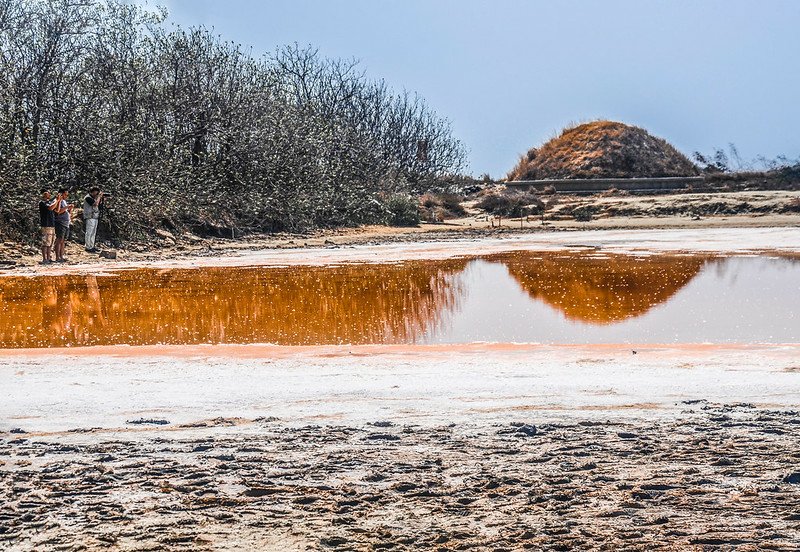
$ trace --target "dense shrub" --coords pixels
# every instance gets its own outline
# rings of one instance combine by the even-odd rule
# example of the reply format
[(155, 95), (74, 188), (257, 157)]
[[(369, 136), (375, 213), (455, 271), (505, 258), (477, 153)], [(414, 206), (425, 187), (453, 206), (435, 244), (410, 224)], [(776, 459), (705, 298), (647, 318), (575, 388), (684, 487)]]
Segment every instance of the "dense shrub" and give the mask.
[(178, 229), (221, 227), (247, 231), (295, 230), (376, 222), (385, 219), (384, 198), (393, 193), (419, 193), (452, 187), (464, 161), (464, 147), (452, 137), (449, 123), (435, 114), (418, 95), (392, 92), (383, 81), (368, 80), (353, 61), (323, 59), (314, 49), (288, 46), (261, 58), (203, 28), (183, 29), (166, 23), (165, 11), (149, 11), (138, 3), (113, 0), (2, 0), (0, 8), (0, 235), (30, 236), (38, 187), (67, 185), (76, 188), (77, 196), (93, 184), (115, 193), (108, 219), (112, 233), (135, 240), (166, 220)]
[(593, 220), (594, 213), (594, 209), (590, 206), (583, 206), (575, 208), (572, 212), (573, 217), (576, 221), (583, 222), (588, 222)]
[(390, 226), (403, 227), (411, 227), (418, 226), (420, 222), (419, 203), (417, 199), (409, 195), (397, 194), (392, 194), (387, 199), (385, 205), (388, 213), (388, 217), (387, 221)]
[(781, 167), (775, 170), (775, 176), (784, 183), (791, 183), (796, 184), (800, 182), (800, 162), (795, 162), (794, 164)]
[(511, 193), (496, 193), (485, 195), (475, 206), (491, 214), (510, 217), (521, 217), (533, 214), (538, 214), (542, 212), (543, 207), (543, 203), (537, 196), (527, 193), (509, 192)]
[(432, 221), (439, 221), (467, 216), (466, 210), (460, 203), (465, 199), (461, 195), (449, 193), (430, 193), (422, 196), (420, 200), (421, 208), (423, 212), (423, 216)]

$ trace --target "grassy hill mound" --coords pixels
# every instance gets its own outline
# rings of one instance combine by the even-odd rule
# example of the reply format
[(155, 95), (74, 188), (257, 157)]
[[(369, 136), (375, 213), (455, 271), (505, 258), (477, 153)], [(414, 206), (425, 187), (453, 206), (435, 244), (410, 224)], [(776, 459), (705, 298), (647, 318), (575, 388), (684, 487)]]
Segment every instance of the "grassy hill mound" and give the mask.
[(508, 180), (608, 178), (691, 176), (700, 174), (698, 168), (685, 156), (665, 140), (652, 136), (644, 129), (617, 122), (604, 120), (582, 124), (564, 129), (561, 134), (537, 148), (531, 148), (508, 174)]

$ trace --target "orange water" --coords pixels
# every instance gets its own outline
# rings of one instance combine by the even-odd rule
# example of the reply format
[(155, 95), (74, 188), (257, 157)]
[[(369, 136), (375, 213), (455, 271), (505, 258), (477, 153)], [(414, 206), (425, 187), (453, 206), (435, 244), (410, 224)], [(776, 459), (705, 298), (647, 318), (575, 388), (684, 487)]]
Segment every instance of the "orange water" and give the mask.
[(394, 264), (359, 264), (325, 267), (262, 268), (137, 269), (100, 276), (78, 275), (0, 278), (0, 348), (127, 344), (270, 343), (289, 345), (392, 343), (460, 343), (478, 341), (587, 343), (598, 342), (800, 342), (800, 326), (793, 313), (800, 312), (800, 263), (788, 259), (752, 258), (718, 259), (699, 256), (658, 256), (594, 255), (590, 253), (549, 253), (516, 252), (479, 258), (417, 261)]

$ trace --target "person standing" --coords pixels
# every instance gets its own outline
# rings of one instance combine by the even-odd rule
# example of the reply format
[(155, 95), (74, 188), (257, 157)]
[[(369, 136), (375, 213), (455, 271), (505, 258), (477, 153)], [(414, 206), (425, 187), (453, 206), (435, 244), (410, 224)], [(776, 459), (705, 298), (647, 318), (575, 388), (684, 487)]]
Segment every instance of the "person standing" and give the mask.
[(40, 189), (41, 197), (38, 205), (39, 209), (41, 233), (41, 240), (42, 264), (49, 264), (53, 262), (52, 255), (55, 239), (55, 216), (54, 211), (57, 205), (50, 192), (47, 188)]
[(96, 235), (100, 214), (100, 207), (104, 199), (104, 195), (97, 186), (90, 188), (89, 193), (84, 199), (83, 208), (83, 216), (85, 223), (85, 251), (92, 253), (98, 252), (95, 246), (96, 240)]
[(55, 250), (56, 262), (67, 262), (64, 256), (66, 240), (69, 238), (70, 233), (71, 215), (74, 206), (67, 203), (69, 193), (66, 188), (61, 188), (56, 199), (55, 218), (55, 233), (56, 237), (55, 244)]

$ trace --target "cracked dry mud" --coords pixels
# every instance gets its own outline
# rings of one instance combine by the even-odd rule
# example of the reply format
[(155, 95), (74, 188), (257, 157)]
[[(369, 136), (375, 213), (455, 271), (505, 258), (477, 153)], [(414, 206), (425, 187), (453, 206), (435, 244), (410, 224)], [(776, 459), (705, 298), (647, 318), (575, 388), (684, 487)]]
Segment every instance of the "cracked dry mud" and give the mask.
[(243, 424), (220, 420), (207, 426), (110, 433), (92, 431), (44, 436), (20, 433), (3, 435), (0, 444), (0, 549), (39, 550), (203, 550), (207, 549), (312, 550), (519, 550), (524, 549), (677, 550), (800, 550), (800, 413), (756, 408), (749, 405), (709, 405), (699, 402), (664, 420), (564, 418), (565, 422), (537, 424), (535, 418), (498, 424), (475, 422), (434, 427), (412, 426), (385, 422), (357, 427), (335, 426), (291, 427), (279, 421), (256, 420)]

